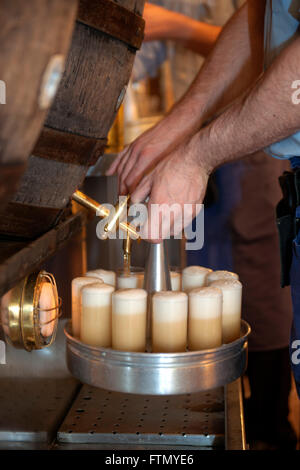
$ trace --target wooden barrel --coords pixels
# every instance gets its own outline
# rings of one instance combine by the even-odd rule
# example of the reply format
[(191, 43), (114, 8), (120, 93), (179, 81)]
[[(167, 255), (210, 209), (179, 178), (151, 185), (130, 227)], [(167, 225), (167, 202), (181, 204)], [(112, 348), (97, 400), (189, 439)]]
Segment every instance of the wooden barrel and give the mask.
[(71, 39), (77, 11), (77, 0), (1, 0), (0, 5), (0, 177), (0, 208), (13, 196), (17, 189), (20, 178), (25, 170), (26, 162), (38, 137), (63, 71), (64, 61)]
[(19, 189), (4, 211), (0, 212), (0, 233), (10, 235), (32, 238), (46, 231), (58, 221), (69, 202), (73, 193), (82, 183), (88, 169), (104, 151), (107, 135), (123, 99), (130, 76), (136, 51), (141, 45), (143, 38), (144, 21), (142, 15), (144, 0), (80, 0), (77, 19), (63, 77), (39, 139), (28, 162), (28, 167), (21, 180)]

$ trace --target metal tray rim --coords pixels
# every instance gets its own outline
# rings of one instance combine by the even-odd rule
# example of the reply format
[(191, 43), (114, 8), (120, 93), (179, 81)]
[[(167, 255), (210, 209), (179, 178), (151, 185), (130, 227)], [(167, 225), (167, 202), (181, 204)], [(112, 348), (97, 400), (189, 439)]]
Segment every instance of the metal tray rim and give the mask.
[(199, 351), (189, 351), (177, 353), (145, 353), (121, 351), (110, 348), (105, 348), (87, 345), (71, 335), (70, 331), (71, 323), (70, 320), (65, 324), (64, 332), (68, 342), (75, 354), (79, 350), (91, 359), (92, 355), (96, 361), (102, 360), (112, 362), (121, 362), (125, 364), (146, 367), (152, 367), (157, 363), (161, 368), (164, 364), (168, 367), (173, 366), (178, 366), (178, 362), (183, 365), (189, 364), (194, 362), (198, 364), (200, 361), (204, 366), (204, 363), (215, 362), (218, 356), (223, 360), (227, 355), (231, 356), (236, 349), (237, 354), (244, 348), (251, 330), (250, 325), (245, 321), (241, 319), (241, 326), (242, 336), (233, 342), (221, 346), (217, 348), (208, 349)]

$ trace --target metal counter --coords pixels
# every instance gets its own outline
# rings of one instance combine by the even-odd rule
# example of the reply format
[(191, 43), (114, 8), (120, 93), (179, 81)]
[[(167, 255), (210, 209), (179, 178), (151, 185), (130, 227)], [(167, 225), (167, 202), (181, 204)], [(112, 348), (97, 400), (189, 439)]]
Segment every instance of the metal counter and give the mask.
[(206, 392), (184, 395), (162, 396), (133, 395), (108, 391), (81, 384), (70, 376), (65, 364), (65, 340), (62, 329), (65, 323), (61, 320), (57, 340), (51, 348), (41, 351), (26, 352), (7, 346), (7, 365), (0, 366), (0, 449), (177, 449), (245, 449), (244, 423), (240, 379), (225, 387)]

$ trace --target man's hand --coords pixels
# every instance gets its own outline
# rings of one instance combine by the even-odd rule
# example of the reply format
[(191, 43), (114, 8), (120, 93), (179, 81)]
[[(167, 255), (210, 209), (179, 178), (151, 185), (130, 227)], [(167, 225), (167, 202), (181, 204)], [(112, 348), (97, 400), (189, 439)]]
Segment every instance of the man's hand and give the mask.
[(106, 173), (107, 177), (117, 172), (119, 179), (119, 190), (120, 194), (132, 193), (145, 173), (149, 171), (173, 149), (179, 142), (181, 138), (181, 133), (177, 125), (171, 126), (166, 118), (165, 120), (148, 130), (121, 152)]
[[(169, 155), (148, 175), (143, 179), (132, 195), (132, 202), (141, 202), (150, 194), (149, 206), (156, 204), (178, 204), (182, 207), (186, 204), (202, 203), (206, 187), (208, 177), (211, 171), (224, 163), (237, 160), (299, 132), (300, 128), (300, 119), (299, 106), (292, 101), (292, 85), (295, 78), (300, 75), (300, 38), (296, 37), (278, 56), (268, 69), (248, 92), (237, 100), (217, 118)], [(157, 239), (166, 238), (167, 230), (165, 211), (163, 211), (162, 219), (157, 222), (161, 230)], [(172, 227), (179, 215), (178, 211), (174, 217)], [(152, 238), (147, 233), (146, 238)]]
[[(189, 143), (184, 144), (161, 161), (152, 172), (145, 176), (132, 194), (131, 199), (133, 203), (138, 203), (143, 202), (149, 195), (148, 210), (148, 222), (141, 232), (142, 237), (154, 242), (158, 242), (170, 235), (175, 235), (183, 230), (184, 227), (190, 224), (192, 220), (197, 214), (197, 209), (196, 204), (202, 204), (203, 199), (205, 194), (210, 170), (209, 166), (199, 164), (199, 160), (198, 153), (194, 146), (193, 138)], [(150, 213), (153, 205), (164, 205), (161, 211), (159, 220)], [(190, 204), (192, 210), (187, 219), (183, 217), (185, 204)], [(170, 208), (172, 211), (172, 204), (174, 209), (171, 213), (171, 221), (170, 218)]]
[(145, 173), (188, 138), (198, 132), (206, 118), (213, 116), (218, 110), (232, 101), (252, 83), (259, 74), (262, 66), (264, 21), (264, 0), (251, 0), (245, 4), (243, 8), (236, 13), (223, 30), (212, 54), (203, 67), (192, 85), (186, 94), (172, 109), (164, 119), (121, 152), (106, 174), (111, 175), (117, 172), (119, 176), (119, 188), (121, 194), (132, 193)]

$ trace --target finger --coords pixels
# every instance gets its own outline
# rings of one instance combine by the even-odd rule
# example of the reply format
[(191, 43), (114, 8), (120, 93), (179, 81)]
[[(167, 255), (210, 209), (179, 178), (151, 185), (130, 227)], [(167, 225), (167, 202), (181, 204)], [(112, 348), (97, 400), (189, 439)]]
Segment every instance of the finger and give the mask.
[(126, 165), (127, 161), (131, 158), (132, 152), (130, 149), (123, 157), (119, 164), (118, 169), (117, 167), (117, 172), (119, 179), (119, 188), (122, 190), (127, 187), (126, 186), (125, 181), (123, 175), (123, 170)]
[(165, 239), (169, 239), (172, 232), (172, 216), (171, 219), (168, 209), (166, 212), (166, 207), (160, 207), (160, 204), (155, 203), (153, 198), (151, 196), (148, 205), (148, 216), (147, 223), (142, 228), (141, 233), (141, 237), (153, 243), (160, 243)]
[(132, 203), (136, 204), (144, 202), (145, 200), (149, 195), (151, 191), (153, 178), (153, 173), (146, 175), (141, 181), (137, 187), (131, 195), (131, 199)]
[(153, 161), (149, 162), (148, 160), (144, 159), (139, 159), (139, 161), (135, 163), (128, 176), (126, 179), (126, 184), (128, 188), (130, 193), (132, 193), (140, 182), (143, 177), (147, 171), (147, 170), (151, 170), (149, 169), (154, 166), (154, 162)]
[(141, 238), (148, 241), (152, 243), (160, 243), (163, 239), (161, 231), (161, 220), (157, 220), (156, 216), (153, 217), (152, 208), (151, 204), (152, 203), (148, 204), (148, 216), (147, 221), (141, 228), (140, 234)]
[(123, 171), (124, 166), (126, 163), (128, 159), (131, 156), (133, 148), (130, 146), (125, 150), (127, 151), (123, 153), (122, 157), (119, 162), (117, 169), (116, 167), (116, 172), (119, 176), (121, 178)]
[(150, 153), (148, 152), (144, 153), (143, 157), (138, 159), (138, 162), (135, 161), (135, 165), (133, 165), (129, 173), (127, 178), (126, 176), (126, 184), (131, 193), (139, 183), (142, 178), (146, 172), (149, 172), (154, 169), (157, 164), (164, 159), (166, 155), (162, 153), (158, 153), (154, 151)]
[(119, 165), (125, 155), (126, 155), (129, 150), (129, 146), (126, 146), (117, 156), (108, 169), (105, 174), (106, 176), (110, 176), (117, 172), (118, 168)]
[(131, 147), (129, 146), (121, 152), (120, 157), (118, 161), (117, 167), (115, 168), (115, 172), (118, 176), (118, 188), (119, 194), (124, 195), (122, 194), (127, 194), (128, 191), (126, 186), (122, 177), (122, 169), (128, 158), (130, 158), (131, 152)]
[(126, 159), (122, 164), (122, 169), (120, 166), (119, 170), (120, 182), (120, 186), (124, 191), (126, 187), (127, 192), (129, 187), (127, 177), (128, 173), (130, 173), (131, 169), (136, 163), (138, 159), (139, 154), (135, 152), (132, 152)]
[(125, 195), (130, 194), (126, 184), (123, 182), (119, 181), (118, 187), (119, 189), (119, 195)]
[(131, 187), (130, 186), (129, 183), (129, 179), (134, 168), (138, 165), (139, 168), (141, 159), (139, 158), (140, 154), (137, 152), (132, 152), (131, 156), (126, 161), (123, 167), (121, 177), (122, 183), (126, 184), (127, 188)]
[[(153, 243), (159, 243), (162, 241), (161, 232), (161, 220), (162, 216), (161, 212), (156, 210), (158, 206), (156, 202), (155, 189), (155, 179), (154, 170), (149, 175), (151, 179), (151, 189), (149, 195), (147, 206), (147, 221), (141, 228), (140, 234), (141, 238)], [(146, 179), (146, 176), (142, 181), (139, 186), (140, 186), (145, 179)]]

